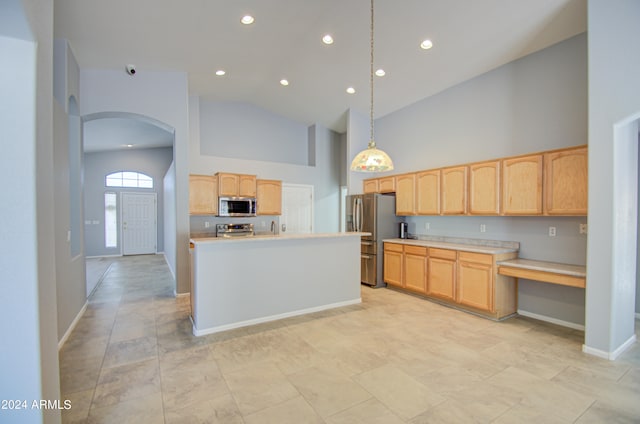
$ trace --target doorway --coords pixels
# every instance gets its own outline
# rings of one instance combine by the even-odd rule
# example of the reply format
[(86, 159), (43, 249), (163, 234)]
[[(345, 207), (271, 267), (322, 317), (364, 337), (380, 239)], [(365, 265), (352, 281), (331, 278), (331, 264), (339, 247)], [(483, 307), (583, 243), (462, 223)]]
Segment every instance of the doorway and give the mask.
[(121, 220), (122, 248), (123, 255), (155, 254), (157, 246), (156, 242), (157, 238), (157, 204), (156, 193), (139, 193), (123, 192), (121, 195)]
[(282, 189), (282, 215), (280, 219), (281, 228), (281, 232), (291, 234), (305, 234), (313, 232), (313, 201), (314, 187), (311, 185), (289, 184), (283, 184)]

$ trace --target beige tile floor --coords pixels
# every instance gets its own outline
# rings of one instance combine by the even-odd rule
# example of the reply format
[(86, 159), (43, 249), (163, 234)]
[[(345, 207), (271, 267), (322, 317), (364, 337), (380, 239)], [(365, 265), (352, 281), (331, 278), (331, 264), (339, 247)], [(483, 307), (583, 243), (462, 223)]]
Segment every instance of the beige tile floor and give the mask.
[(275, 423), (382, 424), (411, 423), (640, 423), (640, 347), (637, 343), (614, 363), (581, 353), (583, 333), (520, 317), (497, 323), (391, 290), (362, 288), (363, 304), (202, 337), (192, 336), (187, 297), (173, 298), (172, 278), (162, 256), (141, 256), (116, 259), (91, 297), (87, 311), (60, 353), (62, 397), (72, 401), (72, 409), (63, 413), (64, 423)]

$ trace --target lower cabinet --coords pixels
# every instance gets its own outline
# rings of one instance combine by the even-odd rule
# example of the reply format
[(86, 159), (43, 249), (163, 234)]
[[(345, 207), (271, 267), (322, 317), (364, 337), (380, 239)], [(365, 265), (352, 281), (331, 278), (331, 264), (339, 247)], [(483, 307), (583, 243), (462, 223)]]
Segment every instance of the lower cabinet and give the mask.
[(429, 254), (428, 267), (429, 271), (428, 276), (429, 277), (427, 294), (436, 297), (453, 301), (455, 300), (456, 267), (456, 260), (457, 252), (452, 250), (429, 248)]
[(448, 304), (496, 319), (507, 317), (517, 312), (517, 288), (515, 279), (497, 274), (496, 262), (517, 257), (517, 252), (498, 254), (489, 254), (419, 246), (413, 244), (391, 243), (386, 242), (384, 246), (384, 280), (389, 285), (426, 296)]

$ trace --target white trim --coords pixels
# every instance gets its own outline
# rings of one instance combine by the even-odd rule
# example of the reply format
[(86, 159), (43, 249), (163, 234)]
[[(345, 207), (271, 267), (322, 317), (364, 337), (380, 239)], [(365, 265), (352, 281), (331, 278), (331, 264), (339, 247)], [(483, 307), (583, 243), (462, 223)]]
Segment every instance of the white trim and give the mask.
[(59, 352), (68, 339), (85, 312), (87, 308), (88, 304), (86, 301), (85, 303), (72, 322), (61, 339), (58, 344), (58, 350)]
[(565, 327), (570, 328), (577, 330), (584, 331), (586, 326), (579, 324), (570, 322), (543, 315), (538, 314), (523, 310), (519, 309), (516, 312), (520, 315), (531, 318), (547, 322)]
[(583, 352), (594, 356), (613, 361), (617, 359), (623, 352), (636, 342), (637, 338), (635, 334), (634, 334), (625, 342), (612, 352), (609, 352), (594, 348), (588, 346), (583, 344), (582, 349)]
[[(166, 265), (167, 263), (167, 268), (168, 268), (173, 278), (174, 282), (176, 282), (177, 281), (176, 276), (174, 273), (174, 271), (170, 265), (167, 257), (165, 252), (163, 252), (161, 253), (164, 258)], [(174, 294), (176, 294), (176, 290), (174, 287)]]
[(85, 259), (91, 259), (108, 258), (117, 257), (121, 257), (124, 255), (120, 254), (114, 254), (112, 255), (105, 255), (89, 256), (85, 256)]
[(250, 320), (242, 321), (204, 329), (200, 330), (196, 329), (195, 324), (193, 326), (193, 334), (196, 336), (202, 336), (252, 325), (278, 320), (282, 319), (321, 311), (341, 307), (362, 303), (361, 297), (353, 300), (345, 301), (299, 310)]

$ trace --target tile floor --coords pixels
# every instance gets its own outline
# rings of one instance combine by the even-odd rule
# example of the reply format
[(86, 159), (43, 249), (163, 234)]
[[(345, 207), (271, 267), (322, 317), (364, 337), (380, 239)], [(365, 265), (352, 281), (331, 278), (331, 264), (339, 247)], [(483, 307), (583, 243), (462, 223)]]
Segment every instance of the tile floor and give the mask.
[(278, 423), (379, 424), (416, 423), (640, 423), (640, 344), (636, 344), (614, 363), (581, 353), (582, 332), (519, 317), (499, 323), (494, 322), (387, 289), (362, 288), (362, 304), (202, 337), (192, 336), (187, 297), (173, 298), (172, 278), (162, 256), (141, 256), (116, 259), (91, 297), (87, 311), (60, 353), (62, 397), (72, 401), (72, 409), (63, 413), (63, 423)]

